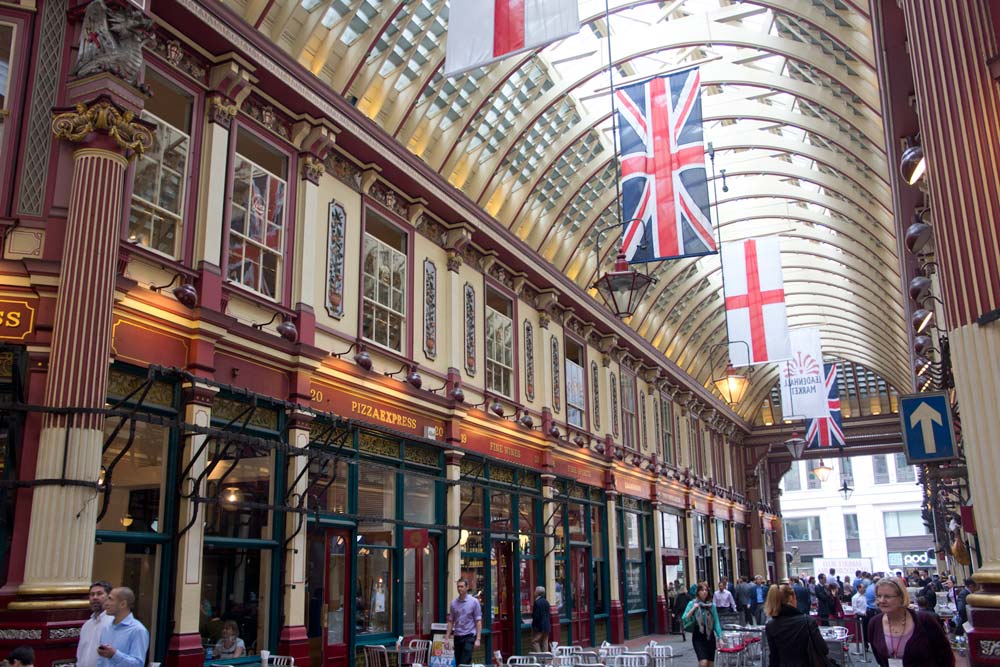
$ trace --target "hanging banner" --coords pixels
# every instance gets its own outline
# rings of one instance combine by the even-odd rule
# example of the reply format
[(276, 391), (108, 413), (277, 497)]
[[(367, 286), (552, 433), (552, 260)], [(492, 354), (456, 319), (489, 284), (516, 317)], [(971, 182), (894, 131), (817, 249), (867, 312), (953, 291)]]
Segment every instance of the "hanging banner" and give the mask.
[(819, 329), (813, 328), (789, 329), (789, 337), (791, 358), (779, 364), (782, 419), (794, 419), (827, 417), (829, 409), (827, 403), (827, 390), (824, 380), (820, 333)]
[(735, 367), (787, 360), (790, 356), (790, 348), (780, 252), (780, 239), (774, 236), (727, 243), (722, 249), (722, 263), (725, 291), (730, 361)]

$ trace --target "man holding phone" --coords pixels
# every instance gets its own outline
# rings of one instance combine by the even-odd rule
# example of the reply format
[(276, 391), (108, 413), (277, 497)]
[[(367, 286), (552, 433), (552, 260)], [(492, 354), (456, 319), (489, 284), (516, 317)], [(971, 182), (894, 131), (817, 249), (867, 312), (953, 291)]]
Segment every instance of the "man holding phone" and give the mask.
[(97, 651), (99, 656), (98, 667), (143, 667), (146, 662), (149, 643), (149, 632), (131, 613), (135, 603), (135, 596), (132, 590), (126, 587), (119, 587), (112, 590), (105, 603), (105, 612), (114, 618), (111, 623), (103, 629)]

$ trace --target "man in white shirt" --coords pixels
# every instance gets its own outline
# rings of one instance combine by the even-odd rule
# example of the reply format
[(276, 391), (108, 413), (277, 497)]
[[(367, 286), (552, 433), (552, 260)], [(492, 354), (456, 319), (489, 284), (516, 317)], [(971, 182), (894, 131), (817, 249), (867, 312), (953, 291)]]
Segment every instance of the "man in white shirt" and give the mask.
[[(867, 608), (867, 599), (865, 595), (866, 585), (859, 580), (858, 581), (855, 594), (851, 600), (851, 605), (856, 619), (859, 619), (859, 628), (864, 629), (867, 620), (866, 616)], [(855, 649), (855, 654), (860, 654), (860, 649)]]
[(96, 667), (98, 659), (98, 648), (102, 631), (111, 624), (113, 617), (107, 614), (104, 609), (105, 602), (112, 589), (111, 584), (105, 581), (97, 581), (91, 585), (89, 593), (89, 602), (92, 613), (91, 617), (85, 622), (81, 629), (76, 655), (77, 667)]

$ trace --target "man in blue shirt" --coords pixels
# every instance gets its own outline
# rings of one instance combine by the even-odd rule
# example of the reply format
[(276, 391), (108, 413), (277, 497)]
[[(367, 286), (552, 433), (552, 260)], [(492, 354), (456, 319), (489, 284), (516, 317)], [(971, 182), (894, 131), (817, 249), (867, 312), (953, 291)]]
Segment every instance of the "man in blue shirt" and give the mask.
[(135, 596), (132, 590), (126, 587), (112, 589), (105, 602), (105, 610), (108, 615), (113, 617), (113, 621), (102, 630), (97, 651), (99, 656), (98, 667), (144, 667), (149, 645), (149, 632), (131, 613), (135, 603)]
[(468, 584), (464, 579), (460, 579), (455, 583), (459, 594), (452, 602), (447, 620), (446, 640), (450, 640), (454, 636), (454, 650), (456, 666), (472, 664), (473, 648), (478, 648), (481, 642), (482, 620), (481, 606), (476, 598), (468, 594)]
[(767, 594), (768, 589), (763, 580), (763, 576), (757, 575), (755, 578), (755, 603), (753, 611), (758, 625), (764, 625), (764, 604)]

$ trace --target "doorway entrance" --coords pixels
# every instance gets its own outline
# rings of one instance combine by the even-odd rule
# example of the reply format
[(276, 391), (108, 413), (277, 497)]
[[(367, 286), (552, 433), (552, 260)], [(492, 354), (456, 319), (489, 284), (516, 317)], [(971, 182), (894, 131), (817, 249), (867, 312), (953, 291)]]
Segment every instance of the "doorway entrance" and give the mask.
[(494, 568), (492, 584), (494, 605), (492, 623), (492, 651), (500, 650), (504, 656), (514, 655), (515, 651), (515, 636), (518, 629), (515, 622), (515, 599), (519, 589), (515, 585), (514, 542), (506, 540), (494, 540), (493, 545), (493, 560)]
[(351, 542), (351, 530), (339, 528), (314, 528), (309, 531), (307, 542), (309, 595), (307, 605), (307, 634), (309, 638), (311, 664), (323, 667), (346, 667), (349, 662), (348, 642), (350, 637), (349, 624), (352, 616), (348, 602), (351, 579), (349, 554)]
[(589, 547), (575, 546), (570, 549), (570, 579), (572, 583), (571, 616), (571, 634), (574, 646), (592, 646), (590, 601), (591, 591), (589, 556)]
[(434, 620), (437, 584), (435, 577), (436, 537), (427, 538), (426, 545), (414, 547), (406, 546), (403, 552), (403, 634), (405, 638), (414, 638), (429, 639), (431, 635), (431, 625)]

